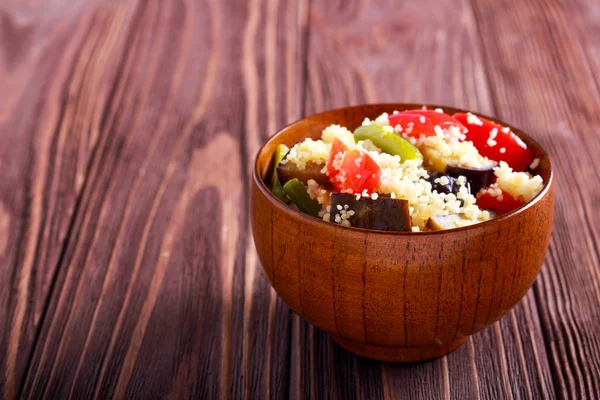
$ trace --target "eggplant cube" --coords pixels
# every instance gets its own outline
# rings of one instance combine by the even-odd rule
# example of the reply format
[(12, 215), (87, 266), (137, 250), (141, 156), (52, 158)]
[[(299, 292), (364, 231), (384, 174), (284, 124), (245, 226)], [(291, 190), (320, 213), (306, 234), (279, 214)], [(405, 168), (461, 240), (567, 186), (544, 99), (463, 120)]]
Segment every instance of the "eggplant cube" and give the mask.
[(348, 210), (354, 210), (354, 215), (349, 218), (351, 225), (355, 227), (367, 229), (389, 231), (411, 231), (412, 227), (412, 223), (409, 210), (408, 201), (403, 199), (396, 199), (380, 197), (376, 200), (366, 197), (360, 197), (358, 200), (355, 195), (338, 193), (331, 196), (331, 220), (335, 221), (336, 216), (340, 215), (345, 205), (348, 205)]

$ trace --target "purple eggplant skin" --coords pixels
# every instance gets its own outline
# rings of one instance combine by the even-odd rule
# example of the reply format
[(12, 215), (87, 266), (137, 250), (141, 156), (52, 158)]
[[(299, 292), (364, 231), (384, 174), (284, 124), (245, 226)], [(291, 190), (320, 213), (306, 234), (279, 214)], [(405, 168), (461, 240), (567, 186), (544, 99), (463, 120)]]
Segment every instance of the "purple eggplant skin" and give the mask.
[[(450, 193), (457, 195), (460, 189), (460, 186), (457, 182), (458, 179), (452, 176), (439, 172), (433, 172), (429, 174), (429, 178), (426, 180), (431, 183), (432, 187), (432, 191), (436, 191), (439, 193), (451, 194)], [(438, 178), (445, 176), (449, 181), (448, 185), (443, 185), (434, 181)], [(464, 204), (464, 199), (458, 199), (462, 207)]]
[[(431, 183), (432, 189), (440, 193), (450, 194), (451, 193), (456, 195), (459, 191), (460, 187), (457, 182), (457, 178), (440, 172), (430, 172), (427, 181)], [(448, 178), (449, 182), (447, 185), (443, 185), (434, 181), (437, 179), (445, 176)]]
[(489, 186), (493, 182), (494, 174), (494, 169), (498, 164), (494, 164), (493, 166), (483, 169), (479, 169), (463, 167), (448, 165), (446, 169), (446, 174), (457, 178), (460, 176), (465, 176), (470, 186), (470, 193), (474, 195), (478, 193), (480, 189)]
[(344, 205), (349, 205), (349, 210), (353, 210), (355, 214), (349, 218), (351, 225), (359, 228), (384, 231), (405, 231), (410, 232), (412, 229), (412, 220), (410, 215), (408, 201), (403, 199), (396, 199), (381, 197), (376, 200), (366, 197), (361, 197), (357, 200), (355, 195), (339, 193), (336, 193), (331, 195), (331, 213), (330, 220), (335, 221), (335, 216), (341, 214), (341, 210), (337, 208), (338, 204), (343, 209)]
[(325, 173), (321, 172), (324, 166), (311, 163), (307, 163), (305, 169), (300, 170), (295, 163), (287, 161), (289, 162), (279, 164), (277, 168), (277, 174), (282, 184), (284, 184), (290, 180), (296, 178), (304, 184), (307, 184), (308, 180), (312, 179), (321, 185), (329, 189), (333, 188), (328, 176)]

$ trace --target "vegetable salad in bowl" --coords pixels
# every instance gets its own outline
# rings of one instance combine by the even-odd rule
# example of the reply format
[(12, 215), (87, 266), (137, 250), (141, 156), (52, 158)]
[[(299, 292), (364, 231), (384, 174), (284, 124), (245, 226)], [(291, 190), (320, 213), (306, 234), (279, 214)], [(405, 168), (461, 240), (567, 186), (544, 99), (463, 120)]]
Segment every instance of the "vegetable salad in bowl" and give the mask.
[(392, 231), (420, 231), (449, 229), (475, 224), (514, 210), (531, 200), (542, 190), (544, 183), (541, 177), (535, 173), (539, 160), (535, 159), (525, 143), (509, 128), (471, 113), (446, 114), (441, 108), (433, 110), (421, 109), (384, 113), (372, 121), (367, 118), (351, 132), (347, 127), (333, 124), (324, 129), (319, 140), (307, 139), (292, 146), (279, 145), (274, 155), (274, 167), (270, 183), (273, 194), (300, 211), (332, 223), (359, 228)]

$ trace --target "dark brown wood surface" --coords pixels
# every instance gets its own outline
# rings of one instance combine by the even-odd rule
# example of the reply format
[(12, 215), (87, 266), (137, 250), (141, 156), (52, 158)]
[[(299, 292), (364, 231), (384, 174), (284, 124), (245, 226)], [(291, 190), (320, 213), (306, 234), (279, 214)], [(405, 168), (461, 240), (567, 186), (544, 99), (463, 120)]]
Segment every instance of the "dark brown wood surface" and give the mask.
[[(455, 1), (387, 1), (177, 0), (11, 1), (0, 2), (0, 397), (55, 398), (375, 398), (600, 398), (600, 160), (600, 7), (595, 0)], [(513, 311), (452, 354), (431, 362), (408, 365), (379, 363), (353, 356), (337, 347), (327, 335), (294, 316), (271, 289), (259, 265), (248, 225), (249, 167), (260, 144), (280, 127), (309, 113), (344, 105), (384, 101), (441, 103), (494, 115), (524, 129), (550, 152), (556, 171), (555, 226), (549, 253), (535, 286)]]

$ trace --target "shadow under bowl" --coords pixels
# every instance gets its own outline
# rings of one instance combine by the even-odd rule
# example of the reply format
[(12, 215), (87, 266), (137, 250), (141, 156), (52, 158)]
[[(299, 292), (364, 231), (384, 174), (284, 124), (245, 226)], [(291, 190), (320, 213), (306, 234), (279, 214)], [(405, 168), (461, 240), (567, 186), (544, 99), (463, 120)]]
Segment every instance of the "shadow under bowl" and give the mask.
[[(384, 112), (420, 108), (421, 104), (390, 103), (355, 106), (332, 110), (304, 118), (282, 129), (267, 141), (257, 155), (251, 185), (251, 219), (254, 241), (265, 273), (276, 291), (289, 307), (307, 321), (330, 334), (336, 343), (355, 354), (383, 361), (404, 362), (420, 361), (444, 355), (456, 349), (471, 335), (492, 324), (514, 307), (532, 285), (540, 270), (549, 244), (553, 218), (553, 180), (550, 160), (542, 148), (522, 131), (494, 118), (485, 117), (510, 127), (526, 143), (540, 163), (536, 171), (543, 178), (545, 186), (537, 197), (515, 211), (485, 222), (451, 230), (413, 233), (374, 231), (342, 226), (322, 221), (292, 209), (273, 195), (264, 181), (272, 171), (272, 155), (279, 144), (292, 145), (306, 138), (319, 139), (323, 129), (334, 123), (353, 129), (366, 117), (373, 119)], [(466, 111), (441, 106), (448, 113)], [(431, 110), (440, 106), (428, 105)]]

